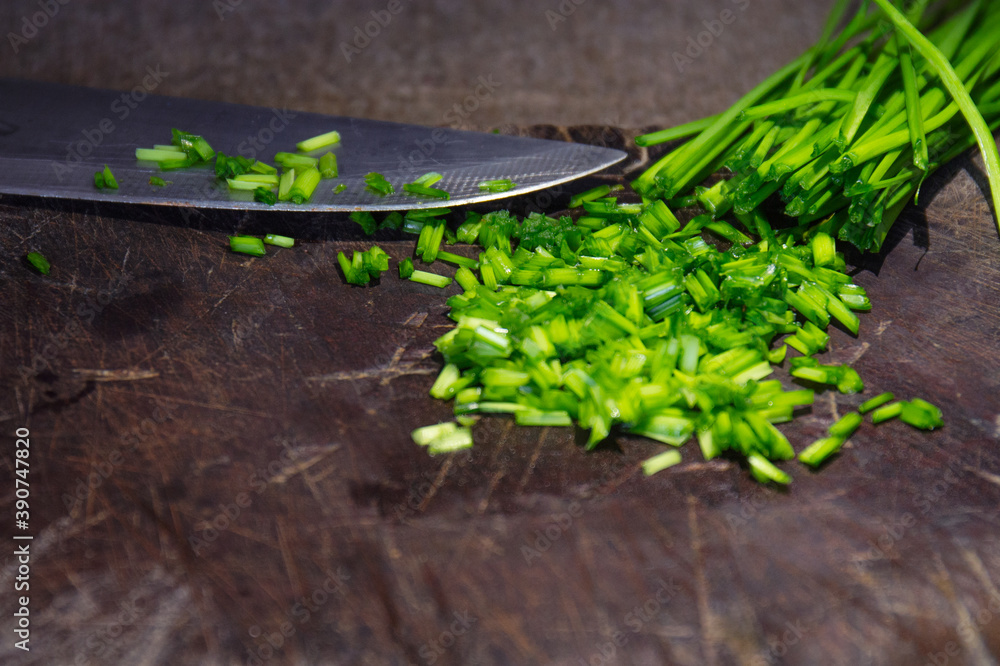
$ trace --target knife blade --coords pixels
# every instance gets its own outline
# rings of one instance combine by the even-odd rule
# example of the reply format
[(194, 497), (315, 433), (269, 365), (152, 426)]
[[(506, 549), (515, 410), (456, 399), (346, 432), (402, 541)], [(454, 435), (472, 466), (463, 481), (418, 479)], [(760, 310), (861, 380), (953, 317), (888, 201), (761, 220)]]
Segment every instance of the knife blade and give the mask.
[[(483, 202), (549, 188), (601, 170), (625, 158), (625, 153), (614, 149), (563, 142), (337, 116), (192, 99), (130, 93), (0, 77), (0, 193), (59, 198), (228, 209), (259, 209), (304, 212), (375, 211), (419, 209)], [(271, 163), (277, 151), (295, 152), (295, 142), (333, 130), (340, 132), (341, 142), (327, 149), (337, 155), (339, 178), (323, 180), (309, 202), (301, 205), (283, 202), (271, 206), (253, 201), (252, 192), (231, 191), (208, 165), (162, 172), (154, 163), (136, 161), (135, 148), (171, 143), (171, 127), (204, 136), (215, 150)], [(450, 193), (450, 201), (404, 194), (401, 186), (432, 170), (444, 176), (435, 186)], [(371, 172), (382, 173), (394, 186), (397, 193), (382, 197), (365, 189), (364, 176)], [(101, 190), (94, 186), (94, 172), (110, 166), (120, 186), (118, 190)], [(511, 179), (517, 188), (503, 193), (482, 192), (478, 184), (491, 179)], [(169, 182), (164, 188), (149, 184), (153, 175)], [(347, 187), (340, 194), (333, 191), (340, 183)]]

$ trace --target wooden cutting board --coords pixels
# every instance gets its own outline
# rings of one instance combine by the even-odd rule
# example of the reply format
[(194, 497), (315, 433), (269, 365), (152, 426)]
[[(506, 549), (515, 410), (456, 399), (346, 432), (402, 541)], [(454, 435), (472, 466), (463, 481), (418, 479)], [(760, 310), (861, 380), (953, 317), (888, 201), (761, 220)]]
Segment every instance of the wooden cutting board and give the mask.
[[(948, 425), (928, 435), (899, 423), (865, 424), (840, 455), (816, 474), (789, 462), (795, 480), (787, 491), (758, 485), (733, 461), (702, 462), (694, 444), (683, 448), (684, 464), (646, 480), (637, 465), (661, 447), (626, 436), (588, 454), (573, 429), (515, 427), (504, 417), (478, 423), (472, 452), (431, 459), (408, 438), (412, 428), (450, 418), (449, 406), (426, 395), (440, 364), (431, 342), (449, 328), (444, 300), (452, 293), (387, 277), (367, 289), (345, 285), (335, 254), (372, 245), (356, 225), (339, 217), (298, 217), (0, 199), (0, 386), (0, 418), (8, 435), (1, 459), (13, 470), (13, 433), (22, 426), (31, 432), (31, 653), (11, 647), (13, 595), (4, 594), (2, 663), (615, 664), (994, 664), (1000, 657), (1000, 242), (984, 197), (980, 162), (963, 158), (925, 184), (922, 206), (906, 210), (881, 256), (860, 259), (857, 277), (875, 302), (857, 338), (833, 330), (829, 359), (853, 362), (868, 386), (862, 396), (819, 395), (813, 409), (783, 429), (798, 450), (820, 435), (835, 417), (883, 390), (941, 405)], [(510, 203), (515, 210), (560, 210), (572, 193), (601, 182), (623, 181), (649, 158), (631, 143), (633, 133), (605, 128), (536, 127), (515, 132), (627, 147), (633, 160), (614, 173)], [(287, 233), (301, 242), (257, 259), (228, 253), (226, 236), (232, 233)], [(379, 234), (374, 240), (397, 260), (412, 254), (415, 237)], [(53, 263), (48, 278), (34, 273), (22, 257), (37, 248)], [(9, 586), (17, 563), (5, 554), (4, 587)], [(10, 516), (14, 494), (6, 492), (0, 505)]]

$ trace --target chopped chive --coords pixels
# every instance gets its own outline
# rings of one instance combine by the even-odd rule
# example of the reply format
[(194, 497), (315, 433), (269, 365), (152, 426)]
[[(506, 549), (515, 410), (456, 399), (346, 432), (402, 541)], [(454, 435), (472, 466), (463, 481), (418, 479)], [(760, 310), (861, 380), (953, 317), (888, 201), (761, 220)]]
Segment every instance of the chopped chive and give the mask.
[(277, 196), (278, 201), (287, 201), (290, 197), (292, 188), (296, 178), (296, 170), (293, 168), (283, 172), (279, 180), (279, 184)]
[(259, 238), (251, 236), (230, 236), (229, 238), (231, 251), (256, 256), (264, 256), (266, 252), (263, 241)]
[(332, 190), (334, 194), (338, 194), (346, 190), (347, 186), (344, 184), (339, 184)]
[(426, 187), (430, 187), (443, 179), (443, 175), (436, 172), (429, 172), (415, 179), (412, 184)]
[(421, 196), (425, 196), (447, 200), (451, 198), (448, 192), (435, 188), (427, 187), (413, 183), (405, 184), (403, 186), (404, 191), (410, 194)]
[(518, 186), (511, 179), (492, 179), (482, 181), (478, 184), (478, 188), (482, 191), (492, 193), (503, 193), (512, 190)]
[(645, 460), (642, 464), (642, 469), (645, 476), (650, 476), (682, 462), (682, 457), (679, 451), (671, 449)]
[(104, 187), (111, 189), (118, 189), (119, 187), (117, 181), (109, 167), (105, 164), (102, 174), (103, 175)]
[(865, 414), (894, 400), (894, 395), (890, 392), (885, 392), (862, 403), (858, 408), (858, 413)]
[(575, 195), (570, 200), (568, 207), (573, 208), (579, 207), (585, 202), (589, 202), (604, 197), (611, 192), (611, 188), (609, 185), (602, 185)]
[(278, 201), (278, 197), (272, 190), (265, 187), (259, 186), (253, 190), (253, 195), (254, 201), (271, 206), (275, 205)]
[(319, 158), (287, 152), (277, 152), (274, 158), (274, 161), (287, 169), (299, 169), (313, 167), (317, 167), (319, 163)]
[(157, 162), (161, 162), (175, 160), (183, 160), (187, 159), (187, 154), (180, 149), (170, 150), (155, 148), (151, 149), (145, 148), (136, 148), (135, 155), (137, 160)]
[(318, 168), (322, 178), (326, 179), (337, 178), (339, 174), (336, 156), (332, 153), (328, 152), (319, 158)]
[(300, 151), (305, 152), (309, 152), (323, 148), (332, 145), (340, 143), (341, 137), (339, 131), (332, 131), (315, 136), (297, 143), (296, 148)]
[(878, 424), (897, 417), (901, 414), (905, 405), (905, 401), (900, 401), (894, 403), (888, 404), (873, 411), (872, 414), (872, 419), (873, 423)]
[(264, 243), (285, 248), (292, 248), (294, 245), (294, 239), (285, 236), (273, 234), (266, 234), (263, 240)]
[(31, 265), (43, 275), (49, 275), (51, 267), (49, 261), (41, 254), (35, 251), (27, 253), (26, 258)]
[(393, 187), (385, 178), (382, 174), (373, 172), (366, 175), (364, 178), (366, 185), (366, 189), (371, 192), (380, 196), (386, 196), (394, 193), (395, 191)]
[(349, 218), (361, 226), (366, 235), (372, 235), (378, 230), (378, 225), (374, 217), (370, 212), (364, 211), (356, 211), (349, 214)]
[(151, 176), (149, 180), (149, 184), (153, 186), (164, 187), (168, 182), (163, 179), (159, 177), (155, 176)]
[(440, 288), (448, 287), (452, 282), (452, 278), (432, 273), (419, 270), (413, 270), (408, 279), (411, 281)]
[(839, 437), (847, 440), (857, 429), (862, 421), (862, 417), (860, 413), (856, 412), (849, 412), (842, 417), (835, 423), (829, 427), (828, 431), (831, 436)]
[(812, 467), (818, 467), (828, 458), (839, 451), (845, 442), (844, 438), (836, 436), (831, 436), (817, 440), (799, 454), (798, 459), (803, 463)]
[(293, 203), (298, 204), (304, 203), (310, 199), (321, 179), (319, 171), (314, 167), (310, 167), (303, 170), (301, 174), (297, 174), (289, 192), (288, 197)]
[(415, 270), (412, 262), (408, 257), (399, 263), (399, 274), (401, 279), (407, 279), (411, 277)]
[(899, 415), (900, 420), (914, 427), (924, 430), (932, 430), (944, 425), (941, 410), (930, 403), (918, 398), (914, 398), (904, 404)]
[(97, 189), (105, 189), (105, 180), (104, 175), (102, 171), (94, 172), (94, 176), (93, 178), (94, 184)]

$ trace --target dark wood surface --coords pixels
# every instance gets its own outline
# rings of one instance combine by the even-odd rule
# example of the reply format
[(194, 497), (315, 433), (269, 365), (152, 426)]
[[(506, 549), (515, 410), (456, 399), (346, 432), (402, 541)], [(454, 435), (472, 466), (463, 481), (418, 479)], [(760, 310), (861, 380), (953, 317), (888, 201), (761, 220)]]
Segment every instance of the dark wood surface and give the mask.
[[(882, 390), (929, 399), (943, 408), (947, 427), (927, 435), (896, 422), (863, 426), (842, 454), (816, 473), (789, 462), (795, 481), (787, 491), (759, 486), (733, 461), (702, 462), (695, 445), (683, 448), (684, 464), (647, 480), (637, 466), (660, 447), (628, 436), (587, 454), (571, 429), (517, 429), (505, 418), (478, 423), (472, 452), (431, 459), (409, 440), (410, 429), (450, 417), (450, 407), (425, 395), (440, 365), (430, 343), (447, 329), (445, 292), (387, 277), (366, 289), (343, 284), (334, 256), (372, 243), (345, 220), (62, 203), (7, 197), (0, 198), (0, 411), (5, 485), (0, 497), (5, 539), (12, 531), (14, 431), (31, 429), (32, 651), (13, 649), (14, 548), (3, 549), (0, 662), (18, 664), (285, 664), (995, 664), (1000, 656), (1000, 243), (982, 188), (981, 161), (964, 157), (925, 184), (923, 205), (906, 210), (883, 255), (854, 260), (875, 305), (856, 339), (835, 330), (829, 359), (853, 361), (868, 385), (864, 396), (820, 395), (812, 411), (784, 429), (798, 450), (821, 434), (836, 416)], [(304, 242), (261, 259), (232, 255), (225, 247), (228, 233), (286, 232)], [(374, 239), (396, 259), (411, 255), (414, 237), (381, 235)], [(54, 264), (49, 277), (34, 274), (22, 257), (36, 247)], [(615, 144), (620, 134), (580, 129), (571, 138)], [(534, 197), (511, 206), (563, 206), (570, 187), (544, 202)], [(531, 133), (566, 138), (555, 128), (535, 127)]]

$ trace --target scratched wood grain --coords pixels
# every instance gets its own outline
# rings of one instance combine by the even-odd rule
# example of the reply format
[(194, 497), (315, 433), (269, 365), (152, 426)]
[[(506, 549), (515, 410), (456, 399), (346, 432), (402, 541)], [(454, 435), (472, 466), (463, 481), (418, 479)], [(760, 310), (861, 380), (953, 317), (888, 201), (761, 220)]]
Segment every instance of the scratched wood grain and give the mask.
[[(214, 213), (186, 218), (182, 211), (4, 199), (0, 204), (5, 302), (1, 339), (4, 427), (29, 426), (33, 436), (36, 631), (47, 640), (27, 658), (5, 644), (0, 655), (24, 663), (354, 663), (557, 664), (916, 663), (994, 663), (1000, 651), (1000, 518), (998, 252), (974, 161), (962, 160), (929, 183), (929, 206), (908, 211), (884, 255), (864, 260), (857, 276), (876, 302), (857, 339), (834, 331), (830, 358), (855, 362), (872, 394), (920, 395), (942, 406), (948, 427), (928, 435), (896, 423), (863, 427), (842, 454), (817, 474), (788, 465), (797, 478), (787, 493), (759, 486), (734, 462), (701, 463), (696, 448), (684, 448), (684, 464), (647, 481), (637, 468), (658, 446), (626, 436), (588, 455), (571, 429), (516, 429), (508, 419), (483, 419), (472, 452), (430, 459), (408, 439), (411, 428), (449, 418), (448, 406), (425, 396), (439, 365), (430, 343), (448, 327), (442, 291), (386, 277), (370, 288), (347, 287), (336, 269), (335, 252), (369, 245), (344, 220), (313, 220), (301, 228), (278, 216)], [(864, 397), (822, 394), (812, 411), (784, 430), (799, 448)], [(259, 259), (227, 253), (226, 234), (289, 232), (306, 242)], [(538, 127), (531, 134), (624, 145), (625, 134), (607, 129)], [(29, 248), (43, 248), (55, 268), (47, 279), (32, 273), (22, 258)], [(383, 234), (375, 239), (395, 260), (411, 254), (414, 239)], [(538, 204), (538, 194), (512, 203), (523, 210)], [(568, 190), (546, 193), (557, 210)], [(627, 172), (648, 157), (634, 150)]]

